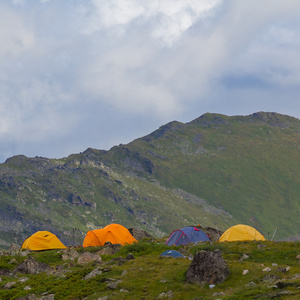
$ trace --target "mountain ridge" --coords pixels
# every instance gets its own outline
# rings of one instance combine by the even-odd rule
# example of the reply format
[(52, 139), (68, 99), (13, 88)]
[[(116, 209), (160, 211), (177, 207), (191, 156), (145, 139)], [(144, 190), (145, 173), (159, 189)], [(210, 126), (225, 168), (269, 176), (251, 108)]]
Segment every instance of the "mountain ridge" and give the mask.
[(128, 227), (138, 227), (158, 236), (166, 235), (177, 228), (200, 223), (205, 226), (215, 226), (225, 229), (239, 222), (256, 227), (267, 236), (278, 226), (279, 239), (299, 235), (299, 223), (296, 219), (300, 206), (298, 198), (300, 191), (300, 167), (298, 163), (300, 156), (300, 121), (296, 118), (276, 113), (258, 112), (247, 116), (231, 116), (207, 113), (187, 123), (174, 121), (162, 126), (153, 132), (124, 145), (114, 146), (108, 151), (89, 148), (83, 152), (59, 159), (52, 159), (40, 157), (30, 158), (20, 155), (9, 158), (0, 167), (0, 214), (2, 218), (0, 225), (1, 234), (0, 247), (7, 247), (15, 235), (19, 242), (35, 231), (47, 229), (57, 234), (67, 243), (71, 243), (74, 229), (79, 230), (83, 236), (86, 230), (106, 225), (111, 222), (118, 222)]

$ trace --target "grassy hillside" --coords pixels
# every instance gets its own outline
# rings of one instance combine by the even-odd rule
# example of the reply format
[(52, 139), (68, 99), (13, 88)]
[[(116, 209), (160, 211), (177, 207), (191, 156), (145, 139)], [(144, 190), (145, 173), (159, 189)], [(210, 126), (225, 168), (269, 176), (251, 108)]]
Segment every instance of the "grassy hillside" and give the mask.
[(224, 209), (232, 215), (234, 222), (245, 223), (257, 227), (266, 235), (274, 232), (275, 228), (279, 228), (278, 235), (282, 237), (299, 234), (300, 224), (300, 203), (299, 199), (300, 191), (300, 124), (299, 120), (286, 116), (267, 113), (261, 113), (246, 117), (230, 117), (219, 115), (207, 114), (188, 124), (174, 122), (143, 138), (132, 142), (122, 148), (117, 147), (105, 154), (116, 161), (121, 168), (126, 154), (124, 147), (130, 153), (137, 153), (146, 161), (151, 161), (151, 172), (146, 176), (158, 180), (168, 187), (176, 187), (200, 197), (215, 207)]
[(10, 158), (5, 163), (0, 165), (0, 247), (7, 248), (12, 241), (20, 243), (29, 235), (38, 230), (49, 230), (56, 234), (67, 244), (80, 244), (87, 230), (101, 227), (111, 223), (120, 223), (127, 227), (135, 227), (146, 230), (159, 237), (167, 235), (175, 229), (190, 225), (212, 226), (224, 230), (230, 226), (241, 223), (256, 227), (268, 238), (278, 228), (275, 238), (279, 239), (299, 235), (300, 221), (300, 120), (279, 114), (262, 112), (246, 116), (236, 116), (232, 117), (215, 114), (206, 114), (188, 123), (172, 122), (144, 137), (137, 139), (126, 145), (119, 145), (108, 151), (89, 149), (79, 154), (73, 154), (63, 159), (29, 158), (21, 155)]
[[(97, 263), (79, 264), (77, 258), (73, 260), (62, 260), (63, 251), (54, 250), (30, 253), (36, 261), (48, 264), (52, 268), (46, 272), (34, 275), (17, 273), (8, 274), (27, 258), (22, 256), (0, 256), (0, 269), (2, 281), (0, 283), (0, 298), (4, 300), (25, 299), (20, 297), (39, 297), (47, 295), (55, 295), (55, 299), (84, 299), (88, 300), (99, 299), (180, 299), (184, 300), (211, 299), (300, 299), (300, 268), (299, 261), (296, 257), (300, 250), (300, 244), (295, 242), (234, 242), (219, 244), (201, 244), (176, 247), (172, 248), (183, 253), (185, 258), (160, 257), (161, 252), (171, 248), (165, 245), (162, 240), (151, 241), (145, 240), (137, 244), (125, 246), (113, 255), (101, 255), (103, 262)], [(211, 251), (220, 249), (231, 273), (224, 282), (212, 288), (207, 284), (191, 284), (186, 281), (186, 272), (191, 263), (190, 259), (200, 250)], [(86, 251), (96, 253), (105, 247), (92, 247), (90, 248), (78, 248), (74, 250), (80, 254)], [(95, 269), (103, 272), (85, 281), (85, 276)], [(135, 258), (127, 261), (126, 257), (130, 252)], [(118, 282), (114, 288), (108, 286), (113, 282)], [(242, 275), (244, 270), (249, 270), (248, 274)], [(7, 283), (16, 282), (8, 288)], [(267, 267), (269, 271), (262, 271)], [(120, 257), (126, 260), (116, 259)]]
[[(7, 248), (12, 241), (20, 244), (26, 237), (39, 230), (49, 230), (59, 236), (66, 245), (82, 243), (84, 236), (88, 230), (103, 227), (110, 223), (119, 223), (127, 227), (135, 227), (146, 230), (157, 236), (165, 236), (177, 228), (181, 228), (189, 224), (200, 224), (204, 226), (215, 223), (221, 227), (229, 226), (230, 216), (224, 210), (216, 209), (197, 197), (176, 189), (169, 189), (162, 186), (157, 181), (153, 182), (121, 170), (116, 170), (101, 163), (95, 164), (96, 158), (86, 158), (91, 149), (80, 158), (76, 155), (70, 157), (65, 160), (53, 161), (57, 166), (50, 165), (46, 170), (35, 170), (25, 157), (10, 159), (5, 165), (9, 170), (14, 169), (15, 175), (6, 179), (6, 189), (2, 190), (2, 198), (0, 210), (3, 216), (0, 220), (1, 232), (0, 246)], [(27, 164), (26, 173), (16, 169), (19, 164)], [(216, 215), (222, 216), (219, 221), (215, 222)], [(39, 160), (36, 157), (33, 161)]]

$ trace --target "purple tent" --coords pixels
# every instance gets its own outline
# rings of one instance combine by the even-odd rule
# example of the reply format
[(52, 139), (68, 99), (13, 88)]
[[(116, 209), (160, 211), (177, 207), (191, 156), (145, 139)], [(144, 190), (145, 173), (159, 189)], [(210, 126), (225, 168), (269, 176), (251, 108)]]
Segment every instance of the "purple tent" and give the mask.
[(210, 241), (209, 237), (202, 231), (199, 229), (195, 227), (189, 226), (191, 227), (186, 227), (179, 230), (174, 230), (170, 235), (166, 243), (168, 245), (175, 245), (177, 246), (182, 245), (186, 245), (190, 243), (195, 243), (205, 241)]

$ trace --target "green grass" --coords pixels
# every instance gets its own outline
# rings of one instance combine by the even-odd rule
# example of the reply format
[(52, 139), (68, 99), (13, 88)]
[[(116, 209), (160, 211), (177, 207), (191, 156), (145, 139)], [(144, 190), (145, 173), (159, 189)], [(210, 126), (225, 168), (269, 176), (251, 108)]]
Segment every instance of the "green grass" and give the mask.
[[(99, 265), (90, 264), (83, 266), (73, 262), (62, 262), (59, 251), (45, 251), (31, 253), (37, 261), (46, 263), (55, 268), (58, 264), (68, 271), (63, 276), (57, 275), (38, 274), (34, 275), (19, 274), (13, 277), (1, 276), (0, 289), (0, 299), (7, 300), (27, 296), (31, 294), (41, 295), (45, 293), (50, 294), (55, 294), (55, 299), (85, 299), (92, 300), (107, 296), (111, 299), (158, 299), (159, 295), (171, 290), (173, 294), (173, 299), (191, 300), (203, 297), (202, 299), (274, 299), (278, 292), (290, 292), (291, 294), (285, 296), (281, 294), (280, 299), (300, 299), (300, 280), (290, 278), (296, 274), (300, 274), (300, 262), (295, 258), (300, 252), (300, 242), (234, 242), (209, 244), (207, 243), (177, 247), (168, 247), (158, 241), (145, 240), (141, 243), (124, 246), (114, 255), (103, 255), (103, 262)], [(202, 250), (211, 251), (220, 250), (230, 269), (230, 274), (224, 282), (210, 289), (208, 284), (191, 284), (186, 282), (186, 272), (191, 263), (188, 257)], [(186, 258), (164, 258), (159, 256), (164, 250), (173, 248), (186, 254)], [(0, 256), (0, 270), (12, 270), (17, 264), (10, 264), (12, 257), (8, 256)], [(135, 258), (120, 265), (109, 263), (113, 258), (121, 256), (125, 258), (130, 252)], [(103, 269), (103, 273), (89, 280), (82, 279), (97, 266)], [(86, 251), (95, 253), (103, 247), (77, 248), (78, 253)], [(112, 290), (108, 288), (108, 283), (113, 280), (121, 280), (116, 289)], [(17, 281), (16, 285), (7, 290), (1, 289), (9, 281)], [(270, 287), (275, 284), (275, 280), (269, 280), (272, 276), (283, 283), (277, 288)], [(27, 281), (23, 283), (17, 282), (22, 277), (28, 277)], [(266, 272), (261, 271), (266, 267), (270, 267), (272, 271)], [(247, 275), (241, 275), (244, 269), (250, 270)], [(280, 269), (290, 267), (289, 271), (283, 273)], [(18, 263), (26, 258), (16, 256)], [(31, 286), (30, 292), (23, 289), (27, 286)], [(242, 261), (243, 254), (250, 256)], [(215, 296), (222, 292), (224, 296)], [(253, 286), (248, 285), (252, 282)]]
[(36, 261), (47, 264), (52, 266), (54, 265), (58, 265), (63, 263), (62, 258), (62, 253), (61, 253), (56, 250), (45, 250), (47, 251), (42, 251), (34, 252), (31, 254), (34, 258)]
[[(14, 269), (17, 265), (17, 264), (21, 263), (24, 259), (23, 257), (7, 256), (2, 256), (0, 260), (0, 270), (2, 269), (6, 270), (10, 270), (10, 271)], [(14, 258), (15, 262), (11, 262)]]

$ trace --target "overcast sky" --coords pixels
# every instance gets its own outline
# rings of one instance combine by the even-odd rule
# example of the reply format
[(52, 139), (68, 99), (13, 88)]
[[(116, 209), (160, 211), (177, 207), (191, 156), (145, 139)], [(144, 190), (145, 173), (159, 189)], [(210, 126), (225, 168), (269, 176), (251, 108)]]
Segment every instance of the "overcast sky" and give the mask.
[(188, 122), (207, 112), (229, 115), (247, 115), (259, 111), (272, 111), (300, 118), (300, 0), (294, 0), (110, 0), (0, 0), (0, 163), (13, 155), (22, 154), (31, 157), (38, 156), (58, 158), (85, 151), (89, 147), (107, 150), (120, 143), (124, 144), (150, 133), (170, 121)]

